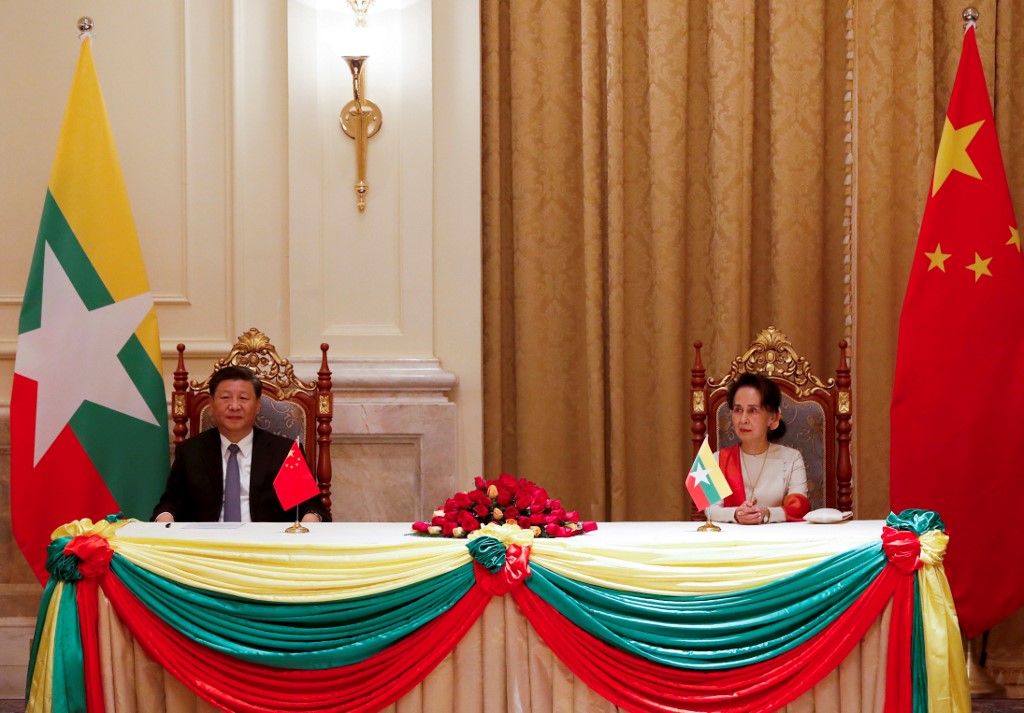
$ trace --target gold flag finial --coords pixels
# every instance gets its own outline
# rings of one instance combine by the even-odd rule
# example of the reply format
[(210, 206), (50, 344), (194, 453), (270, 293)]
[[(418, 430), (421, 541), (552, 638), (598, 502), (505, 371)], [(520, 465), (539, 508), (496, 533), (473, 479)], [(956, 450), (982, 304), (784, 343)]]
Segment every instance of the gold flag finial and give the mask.
[(94, 27), (94, 23), (91, 17), (83, 16), (77, 20), (77, 28), (79, 31), (79, 39), (81, 40), (87, 36), (91, 37)]

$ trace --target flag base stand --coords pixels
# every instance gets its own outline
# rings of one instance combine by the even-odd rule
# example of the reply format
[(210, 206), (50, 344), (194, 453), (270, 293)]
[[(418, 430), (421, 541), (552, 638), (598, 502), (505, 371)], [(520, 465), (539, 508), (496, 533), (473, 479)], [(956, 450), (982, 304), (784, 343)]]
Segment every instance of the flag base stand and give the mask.
[(297, 519), (294, 524), (285, 529), (285, 533), (308, 533), (309, 529), (302, 525)]
[(697, 532), (720, 532), (721, 528), (714, 524), (711, 519), (708, 510), (705, 511), (706, 517), (706, 521), (704, 524), (697, 528)]

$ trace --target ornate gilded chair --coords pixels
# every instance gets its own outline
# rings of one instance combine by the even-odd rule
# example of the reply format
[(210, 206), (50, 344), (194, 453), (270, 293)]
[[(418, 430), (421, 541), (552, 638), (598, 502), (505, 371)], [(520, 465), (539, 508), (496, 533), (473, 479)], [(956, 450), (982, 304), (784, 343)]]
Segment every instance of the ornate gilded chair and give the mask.
[(330, 513), (332, 468), (330, 454), (333, 408), (331, 373), (327, 362), (328, 343), (321, 344), (322, 359), (317, 381), (305, 382), (295, 376), (293, 365), (286, 359), (281, 357), (267, 336), (254, 327), (240, 336), (229, 354), (216, 362), (210, 375), (201, 381), (189, 381), (184, 361), (185, 344), (177, 344), (178, 362), (175, 372), (172, 405), (174, 443), (180, 442), (213, 426), (210, 395), (207, 387), (213, 373), (229, 365), (239, 365), (249, 367), (262, 382), (261, 408), (256, 423), (257, 427), (301, 442), (319, 485), (324, 506)]
[[(758, 334), (745, 353), (734, 359), (725, 375), (719, 379), (707, 377), (701, 359), (702, 342), (694, 341), (695, 359), (691, 374), (691, 425), (694, 454), (700, 447), (706, 434), (713, 451), (739, 442), (732, 429), (727, 400), (729, 385), (744, 372), (760, 373), (772, 379), (782, 391), (782, 416), (788, 429), (779, 443), (801, 450), (807, 468), (808, 494), (812, 509), (830, 507), (845, 511), (852, 511), (852, 463), (850, 450), (852, 409), (850, 369), (847, 358), (847, 341), (839, 341), (840, 357), (835, 377), (823, 381), (813, 374), (806, 359), (798, 355), (785, 335), (772, 325)], [(692, 519), (703, 519), (703, 515), (691, 506)], [(708, 416), (714, 417), (714, 427), (708, 430)]]

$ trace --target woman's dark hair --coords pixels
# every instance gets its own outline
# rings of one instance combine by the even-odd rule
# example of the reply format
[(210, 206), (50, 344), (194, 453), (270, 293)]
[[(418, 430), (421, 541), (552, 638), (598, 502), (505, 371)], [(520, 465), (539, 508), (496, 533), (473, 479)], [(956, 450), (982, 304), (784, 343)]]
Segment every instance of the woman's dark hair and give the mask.
[(236, 365), (232, 365), (223, 368), (215, 372), (211, 378), (209, 384), (209, 392), (213, 397), (219, 384), (225, 381), (247, 381), (252, 383), (255, 395), (258, 400), (261, 396), (262, 390), (262, 383), (248, 367)]
[[(768, 378), (760, 374), (750, 373), (742, 373), (728, 388), (728, 405), (731, 411), (734, 404), (734, 396), (740, 388), (751, 387), (758, 391), (761, 397), (761, 407), (772, 413), (780, 413), (782, 399), (781, 392), (777, 385)], [(780, 417), (777, 427), (769, 430), (767, 436), (769, 441), (774, 442), (782, 438), (786, 431), (786, 424)]]

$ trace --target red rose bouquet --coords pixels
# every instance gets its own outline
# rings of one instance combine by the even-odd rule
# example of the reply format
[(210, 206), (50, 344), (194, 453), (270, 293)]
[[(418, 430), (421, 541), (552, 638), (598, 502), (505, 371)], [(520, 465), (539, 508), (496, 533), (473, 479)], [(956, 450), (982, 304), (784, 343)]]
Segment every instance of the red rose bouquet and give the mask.
[(516, 525), (523, 530), (531, 530), (534, 537), (567, 537), (596, 530), (596, 522), (580, 522), (578, 511), (566, 511), (558, 499), (550, 500), (545, 489), (525, 479), (518, 479), (508, 474), (501, 474), (497, 480), (485, 480), (481, 477), (475, 478), (473, 491), (457, 493), (446, 501), (441, 509), (435, 510), (430, 522), (416, 522), (412, 524), (412, 530), (424, 534), (451, 537), (464, 537), (491, 523), (498, 525)]

